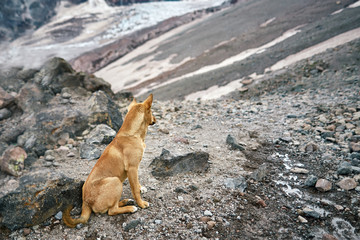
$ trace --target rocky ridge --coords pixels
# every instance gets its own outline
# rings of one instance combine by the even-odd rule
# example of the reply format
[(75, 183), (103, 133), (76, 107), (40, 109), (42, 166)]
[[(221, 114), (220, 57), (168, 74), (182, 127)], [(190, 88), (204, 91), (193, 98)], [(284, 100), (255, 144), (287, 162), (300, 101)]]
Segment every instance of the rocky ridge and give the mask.
[[(359, 236), (360, 200), (359, 196), (360, 166), (359, 131), (360, 97), (358, 57), (350, 54), (359, 50), (359, 40), (298, 63), (287, 70), (276, 73), (262, 82), (248, 84), (246, 91), (237, 91), (223, 99), (203, 101), (157, 101), (156, 96), (153, 104), (154, 114), (158, 120), (156, 125), (150, 126), (146, 141), (147, 147), (140, 169), (140, 183), (148, 189), (143, 194), (144, 199), (150, 202), (150, 207), (130, 215), (109, 216), (105, 215), (92, 215), (88, 224), (70, 230), (61, 223), (61, 211), (63, 203), (59, 200), (51, 204), (41, 220), (14, 226), (14, 220), (5, 219), (2, 210), (0, 220), (10, 231), (3, 228), (2, 236), (14, 239), (24, 238), (29, 239), (94, 239), (141, 239), (145, 238), (222, 239), (238, 238), (245, 239), (355, 239)], [(56, 141), (48, 142), (46, 150), (41, 154), (27, 153), (34, 158), (26, 157), (24, 169), (17, 177), (1, 173), (1, 192), (0, 205), (3, 209), (15, 193), (25, 194), (21, 190), (24, 183), (37, 182), (29, 176), (33, 173), (51, 171), (56, 175), (42, 186), (34, 185), (34, 192), (58, 186), (57, 190), (66, 189), (63, 184), (56, 184), (62, 179), (75, 184), (67, 196), (77, 206), (72, 214), (79, 215), (80, 205), (75, 193), (80, 193), (80, 186), (94, 165), (99, 154), (114, 135), (115, 127), (105, 120), (101, 124), (91, 122), (75, 134), (60, 134)], [(162, 166), (158, 161), (172, 162), (176, 159), (184, 159), (197, 152), (206, 152), (209, 157), (206, 165), (198, 165), (203, 171), (178, 173), (153, 176), (154, 165)], [(4, 88), (7, 93), (2, 100), (13, 116), (2, 121), (4, 131), (10, 127), (7, 123), (26, 114), (12, 98), (18, 98), (11, 90)], [(94, 95), (107, 95), (104, 90), (87, 91), (87, 98), (75, 97), (81, 92), (79, 86), (75, 86), (76, 91), (70, 92), (70, 98), (64, 97), (62, 91), (52, 95), (61, 105), (61, 99), (67, 99), (66, 106), (79, 106), (68, 102), (72, 99), (88, 101)], [(129, 102), (124, 96), (111, 98), (121, 115), (126, 114), (126, 108)], [(81, 155), (84, 145), (94, 150), (94, 155)], [(131, 197), (129, 185), (125, 182), (123, 198)], [(46, 199), (46, 191), (41, 191), (32, 201)], [(40, 84), (48, 81), (33, 82), (40, 70), (30, 77), (30, 84)], [(18, 145), (20, 133), (16, 140), (5, 144)], [(347, 61), (338, 62), (344, 57), (355, 56)], [(56, 90), (58, 85), (47, 86)], [(103, 106), (100, 101), (93, 105)], [(34, 212), (28, 216), (39, 216)], [(41, 104), (33, 104), (37, 109)], [(74, 120), (71, 125), (79, 125)], [(66, 176), (59, 176), (55, 173), (61, 173)]]

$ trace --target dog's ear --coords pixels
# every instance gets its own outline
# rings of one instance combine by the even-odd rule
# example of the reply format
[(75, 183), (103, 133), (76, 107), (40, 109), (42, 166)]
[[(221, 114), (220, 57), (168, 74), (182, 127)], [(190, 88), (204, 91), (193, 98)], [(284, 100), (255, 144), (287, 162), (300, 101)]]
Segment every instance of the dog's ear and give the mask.
[(150, 94), (146, 100), (145, 100), (143, 104), (148, 108), (150, 108), (152, 106), (153, 98), (153, 94)]
[(130, 111), (131, 108), (136, 104), (137, 104), (135, 97), (134, 97), (132, 102), (131, 103), (128, 107), (128, 111)]

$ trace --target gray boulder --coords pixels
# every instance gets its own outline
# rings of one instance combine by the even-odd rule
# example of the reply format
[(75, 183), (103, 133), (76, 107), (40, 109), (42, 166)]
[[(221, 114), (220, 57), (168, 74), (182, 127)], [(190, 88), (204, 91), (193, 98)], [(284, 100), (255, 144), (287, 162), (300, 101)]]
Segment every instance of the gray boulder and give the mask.
[(115, 131), (107, 125), (105, 124), (102, 124), (98, 125), (92, 130), (87, 138), (86, 143), (91, 144), (109, 144), (116, 135), (116, 131)]
[(191, 172), (196, 173), (206, 172), (210, 166), (209, 159), (209, 154), (205, 152), (200, 151), (188, 153), (184, 155), (180, 155), (176, 156), (172, 155), (167, 149), (163, 149), (161, 155), (153, 160), (150, 165), (152, 167), (152, 175), (156, 177), (164, 177), (171, 176), (182, 173), (187, 173)]
[(67, 205), (72, 204), (77, 206), (81, 206), (81, 190), (83, 183), (83, 181), (71, 179), (59, 173), (45, 170), (35, 172), (22, 176), (19, 181), (20, 185), (17, 189), (0, 198), (0, 226), (5, 227), (11, 230), (15, 230), (20, 228), (29, 227), (42, 223), (47, 219), (66, 207)]
[(241, 191), (239, 192), (244, 192), (247, 187), (247, 183), (245, 178), (241, 176), (237, 177), (239, 178), (226, 178), (224, 182), (225, 187), (232, 189), (236, 189)]

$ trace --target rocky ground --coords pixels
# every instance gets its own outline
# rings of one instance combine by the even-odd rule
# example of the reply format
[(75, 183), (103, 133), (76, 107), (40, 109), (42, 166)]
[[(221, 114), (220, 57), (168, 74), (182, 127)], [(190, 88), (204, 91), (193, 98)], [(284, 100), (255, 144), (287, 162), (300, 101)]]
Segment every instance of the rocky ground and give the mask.
[[(357, 40), (291, 66), (288, 70), (274, 73), (261, 81), (252, 83), (222, 99), (203, 101), (155, 101), (152, 106), (158, 123), (150, 127), (146, 140), (147, 148), (140, 167), (140, 183), (148, 189), (142, 195), (150, 204), (149, 209), (141, 209), (136, 213), (116, 216), (92, 215), (88, 223), (71, 230), (62, 224), (60, 207), (50, 210), (53, 214), (45, 220), (33, 226), (23, 227), (11, 231), (3, 227), (0, 238), (19, 239), (360, 239), (360, 197), (360, 107), (359, 60), (360, 41)], [(48, 171), (64, 175), (73, 181), (85, 180), (101, 151), (115, 132), (102, 124), (101, 131), (98, 123), (89, 122), (87, 126), (74, 134), (60, 136), (28, 165), (24, 169), (20, 178), (1, 173), (1, 194), (0, 203), (13, 192), (19, 191), (22, 179), (30, 174)], [(167, 150), (181, 160), (188, 153), (204, 152), (209, 154), (208, 165), (195, 165), (196, 157), (192, 163), (197, 172), (183, 172), (169, 176), (154, 176), (152, 161), (162, 155), (164, 159), (170, 158), (163, 149)], [(53, 98), (52, 103), (66, 99), (65, 106), (73, 106), (78, 93), (72, 91), (70, 97), (61, 92)], [(122, 95), (113, 98), (114, 103), (120, 108), (120, 115), (124, 116), (129, 100)], [(100, 92), (93, 88), (83, 95), (83, 101)], [(125, 183), (123, 198), (131, 198), (130, 185)], [(72, 212), (76, 217), (80, 214), (79, 204)], [(87, 146), (98, 151), (82, 150)], [(109, 125), (109, 120), (101, 123)], [(4, 216), (0, 216), (0, 220), (4, 221)]]

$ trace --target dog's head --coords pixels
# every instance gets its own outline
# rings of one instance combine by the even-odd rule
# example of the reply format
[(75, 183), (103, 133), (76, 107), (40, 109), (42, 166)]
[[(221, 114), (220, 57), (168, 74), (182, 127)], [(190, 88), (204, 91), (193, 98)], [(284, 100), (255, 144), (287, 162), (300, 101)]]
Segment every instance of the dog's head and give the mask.
[(129, 114), (130, 112), (137, 113), (142, 113), (137, 115), (141, 116), (139, 115), (143, 116), (143, 120), (146, 125), (154, 125), (156, 122), (156, 118), (153, 116), (151, 108), (153, 100), (153, 96), (151, 93), (146, 100), (142, 103), (137, 103), (134, 97), (133, 102), (129, 105), (128, 110)]

